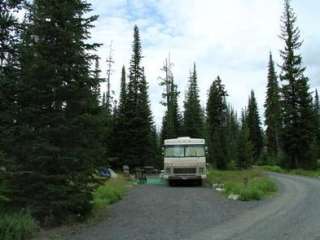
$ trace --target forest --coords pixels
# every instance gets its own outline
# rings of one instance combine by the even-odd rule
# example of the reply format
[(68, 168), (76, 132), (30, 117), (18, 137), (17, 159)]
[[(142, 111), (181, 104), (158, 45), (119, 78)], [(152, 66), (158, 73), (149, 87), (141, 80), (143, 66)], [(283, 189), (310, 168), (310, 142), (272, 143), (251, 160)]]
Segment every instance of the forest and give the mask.
[[(111, 79), (101, 78), (100, 59), (96, 53), (101, 44), (91, 42), (91, 31), (98, 16), (92, 14), (90, 4), (84, 0), (36, 0), (32, 2), (20, 0), (1, 0), (0, 6), (0, 206), (4, 209), (26, 209), (43, 225), (60, 225), (69, 214), (84, 217), (92, 210), (92, 192), (100, 185), (95, 176), (99, 167), (110, 166), (115, 169), (121, 169), (124, 164), (132, 168), (144, 166), (162, 167), (162, 144), (164, 139), (186, 136), (197, 138), (205, 138), (208, 146), (208, 161), (214, 169), (248, 169), (255, 165), (278, 165), (288, 169), (316, 169), (320, 155), (320, 106), (318, 92), (310, 87), (299, 49), (303, 42), (297, 23), (296, 15), (288, 0), (284, 1), (280, 38), (283, 42), (283, 48), (280, 52), (281, 62), (277, 66), (271, 52), (266, 58), (266, 96), (263, 110), (258, 108), (255, 92), (247, 93), (248, 103), (239, 114), (228, 100), (228, 92), (221, 77), (217, 76), (208, 87), (208, 99), (205, 107), (200, 104), (197, 67), (195, 62), (188, 80), (188, 87), (183, 106), (179, 106), (180, 91), (174, 77), (170, 60), (166, 59), (163, 66), (159, 66), (162, 72), (159, 82), (159, 90), (165, 110), (161, 127), (158, 132), (151, 112), (148, 88), (148, 80), (143, 63), (143, 46), (138, 25), (133, 26), (130, 66), (123, 66), (119, 80), (120, 92), (116, 101), (109, 92), (101, 92), (100, 84)], [(20, 11), (24, 12), (23, 20), (17, 18)]]

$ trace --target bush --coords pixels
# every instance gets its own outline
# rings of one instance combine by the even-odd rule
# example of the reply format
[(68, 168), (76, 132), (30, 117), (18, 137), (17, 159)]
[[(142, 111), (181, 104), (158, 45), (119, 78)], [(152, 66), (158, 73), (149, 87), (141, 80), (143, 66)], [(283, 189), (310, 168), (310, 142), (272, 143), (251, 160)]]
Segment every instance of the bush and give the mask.
[(104, 185), (98, 187), (96, 191), (93, 194), (94, 208), (99, 209), (116, 202), (122, 199), (122, 197), (126, 191), (127, 189), (127, 182), (124, 178), (120, 177), (117, 178), (108, 180)]
[(32, 217), (28, 211), (21, 211), (17, 213), (0, 213), (1, 217), (0, 218), (0, 239), (3, 240), (27, 240), (32, 238), (39, 229), (38, 225), (37, 224)]
[(276, 192), (277, 188), (275, 183), (271, 181), (268, 177), (263, 174), (263, 171), (259, 169), (249, 169), (251, 170), (233, 171), (221, 171), (213, 170), (209, 172), (208, 177), (209, 182), (213, 183), (224, 184), (225, 194), (229, 195), (231, 194), (235, 194), (239, 195), (239, 199), (243, 201), (254, 200), (259, 200), (271, 193)]
[(8, 191), (6, 187), (3, 182), (0, 182), (0, 208), (5, 205), (5, 204), (9, 202), (9, 198), (7, 196)]
[(273, 166), (262, 166), (262, 169), (266, 171), (274, 172), (279, 173), (284, 173), (288, 174), (304, 176), (313, 177), (319, 177), (320, 175), (320, 170), (313, 170), (295, 169), (284, 169), (279, 166), (275, 166), (277, 165)]
[(312, 170), (296, 169), (292, 169), (294, 170), (290, 170), (289, 173), (291, 174), (304, 176), (313, 177), (319, 177), (320, 175), (320, 170)]
[(263, 169), (266, 171), (268, 171), (280, 173), (284, 173), (286, 171), (279, 166), (275, 165), (271, 166), (267, 165), (262, 167), (264, 168)]

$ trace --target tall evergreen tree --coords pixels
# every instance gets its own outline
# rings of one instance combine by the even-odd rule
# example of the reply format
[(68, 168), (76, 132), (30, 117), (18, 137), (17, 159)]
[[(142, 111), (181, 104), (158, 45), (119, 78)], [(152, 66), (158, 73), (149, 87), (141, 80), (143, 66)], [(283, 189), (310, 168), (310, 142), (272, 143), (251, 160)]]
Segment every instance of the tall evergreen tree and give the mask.
[(238, 154), (237, 165), (239, 169), (246, 169), (250, 167), (252, 165), (253, 161), (254, 154), (252, 142), (250, 140), (250, 130), (249, 130), (247, 118), (248, 118), (247, 114), (248, 114), (246, 110), (242, 110), (241, 121), (241, 128), (239, 133), (238, 142)]
[(281, 96), (282, 98), (282, 125), (281, 138), (282, 148), (286, 157), (285, 166), (292, 168), (310, 168), (315, 166), (313, 154), (314, 132), (314, 116), (312, 106), (312, 97), (309, 91), (308, 78), (304, 75), (305, 67), (302, 66), (302, 58), (298, 51), (302, 44), (299, 28), (295, 26), (297, 18), (292, 8), (291, 8), (289, 0), (285, 0), (284, 5), (284, 10), (282, 18), (281, 33), (281, 38), (284, 42), (284, 49), (280, 52), (282, 60), (280, 78), (282, 82)]
[(164, 93), (162, 94), (164, 101), (161, 102), (162, 105), (166, 107), (165, 115), (164, 115), (162, 124), (161, 135), (161, 143), (165, 139), (174, 138), (178, 137), (181, 132), (181, 117), (179, 112), (178, 101), (178, 97), (179, 93), (177, 89), (177, 85), (174, 83), (174, 79), (171, 67), (172, 67), (172, 62), (171, 64), (170, 59), (166, 59), (164, 65), (161, 70), (164, 72), (164, 77), (160, 77), (161, 82), (160, 83), (161, 86), (164, 86)]
[[(99, 82), (103, 82), (105, 80), (100, 77), (101, 70), (100, 69), (99, 57), (97, 56), (94, 60), (94, 67), (93, 76), (95, 80), (95, 81)], [(101, 91), (100, 86), (100, 84), (96, 84), (94, 88), (93, 89), (94, 94), (95, 94), (97, 99), (100, 99), (100, 89)]]
[(123, 114), (125, 111), (125, 107), (127, 91), (126, 74), (125, 66), (122, 67), (121, 75), (120, 88), (119, 105), (119, 112), (120, 110)]
[(226, 136), (227, 128), (226, 130), (227, 122), (227, 110), (226, 99), (227, 93), (224, 86), (221, 81), (219, 75), (216, 80), (212, 84), (209, 91), (209, 95), (207, 105), (208, 144), (209, 156), (209, 162), (215, 165), (219, 169), (226, 169), (228, 165), (228, 149), (226, 140)]
[(253, 155), (254, 161), (257, 161), (259, 158), (263, 148), (263, 134), (262, 132), (260, 119), (258, 109), (257, 102), (254, 93), (253, 89), (251, 92), (248, 105), (247, 122), (247, 126), (249, 130), (249, 138), (253, 146)]
[(20, 149), (18, 149), (13, 147), (15, 142), (15, 122), (17, 111), (18, 113), (17, 102), (18, 82), (20, 78), (19, 50), (20, 38), (20, 30), (21, 25), (17, 20), (16, 16), (20, 9), (22, 1), (18, 0), (14, 1), (6, 0), (2, 0), (0, 3), (0, 208), (5, 206), (3, 204), (7, 204), (9, 195), (14, 194), (8, 181), (10, 177), (2, 171), (4, 166), (6, 169), (15, 168), (13, 154)]
[(17, 150), (12, 148), (14, 140), (14, 134), (13, 129), (15, 116), (18, 111), (16, 101), (18, 84), (20, 73), (20, 69), (18, 49), (20, 42), (20, 30), (21, 26), (16, 17), (17, 13), (21, 9), (22, 1), (17, 0), (15, 1), (4, 0), (0, 2), (0, 152), (2, 149), (5, 153), (10, 155)]
[(184, 124), (184, 134), (187, 136), (196, 138), (203, 137), (204, 133), (203, 118), (203, 112), (200, 104), (198, 84), (197, 83), (197, 76), (196, 65), (194, 62), (193, 70), (190, 75), (189, 83), (189, 87), (187, 92), (186, 97), (184, 104), (184, 120), (183, 118)]
[(314, 104), (314, 109), (316, 113), (320, 114), (320, 103), (319, 98), (318, 91), (319, 90), (315, 89)]
[(126, 108), (125, 115), (127, 134), (127, 144), (124, 153), (124, 160), (131, 166), (143, 166), (149, 159), (153, 157), (152, 140), (152, 130), (153, 122), (150, 107), (148, 93), (148, 88), (143, 68), (141, 62), (142, 59), (140, 34), (137, 25), (134, 28), (134, 38), (132, 48), (133, 51), (130, 63), (129, 73), (128, 92), (126, 96)]
[(227, 152), (228, 152), (227, 157), (231, 167), (235, 166), (236, 162), (238, 158), (238, 139), (239, 135), (240, 127), (237, 116), (237, 114), (234, 110), (229, 104), (227, 107), (227, 119), (226, 132)]
[(125, 157), (126, 157), (124, 149), (126, 148), (127, 143), (128, 139), (126, 121), (126, 106), (127, 90), (126, 73), (125, 66), (123, 66), (121, 71), (120, 90), (119, 101), (117, 114), (115, 117), (114, 125), (113, 138), (113, 155), (117, 157), (118, 159), (118, 163), (119, 167), (125, 163)]
[(265, 106), (265, 114), (266, 136), (266, 141), (267, 149), (269, 157), (274, 159), (278, 156), (279, 148), (279, 139), (281, 124), (281, 118), (280, 95), (280, 91), (276, 73), (275, 71), (274, 64), (271, 52), (269, 56), (268, 73), (268, 78), (266, 98), (264, 106)]
[(14, 177), (11, 182), (14, 187), (15, 194), (11, 198), (14, 204), (24, 207), (29, 207), (34, 215), (41, 219), (44, 224), (50, 221), (60, 222), (69, 214), (83, 215), (91, 209), (92, 198), (91, 193), (95, 182), (93, 175), (99, 160), (99, 156), (103, 156), (103, 148), (101, 142), (98, 101), (93, 89), (97, 88), (99, 82), (90, 68), (96, 56), (90, 53), (99, 45), (86, 42), (90, 37), (89, 31), (97, 17), (88, 15), (91, 9), (89, 4), (81, 0), (62, 0), (58, 2), (54, 0), (35, 0), (29, 7), (27, 27), (23, 34), (23, 42), (21, 60), (22, 78), (19, 82), (19, 95), (17, 99), (19, 106), (19, 112), (16, 119), (15, 146), (19, 147), (19, 151), (15, 152), (15, 168), (9, 169)]
[(315, 153), (317, 158), (319, 158), (320, 156), (320, 103), (319, 98), (318, 91), (316, 88), (315, 92), (314, 101), (314, 107), (315, 125), (315, 143), (316, 153)]

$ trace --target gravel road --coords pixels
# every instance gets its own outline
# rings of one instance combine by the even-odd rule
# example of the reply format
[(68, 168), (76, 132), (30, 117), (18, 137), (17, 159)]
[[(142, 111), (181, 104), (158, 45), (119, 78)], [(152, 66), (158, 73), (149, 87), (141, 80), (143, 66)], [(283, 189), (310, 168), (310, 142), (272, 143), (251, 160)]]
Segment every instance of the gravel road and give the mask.
[(204, 231), (194, 234), (187, 239), (192, 240), (223, 240), (227, 239), (238, 240), (295, 240), (320, 240), (320, 179), (315, 179), (304, 177), (283, 175), (279, 174), (269, 174), (279, 183), (280, 193), (271, 201), (267, 202), (261, 206), (251, 210), (246, 213), (231, 220), (224, 224), (210, 228)]
[(67, 237), (67, 240), (163, 240), (237, 240), (320, 240), (320, 180), (310, 178), (277, 174), (271, 173), (271, 177), (277, 181), (279, 186), (279, 193), (271, 199), (258, 202), (244, 202), (227, 200), (218, 193), (209, 188), (180, 187), (174, 188), (163, 186), (155, 186), (145, 185), (134, 188), (123, 201), (119, 202), (111, 207), (109, 217), (99, 224)]
[(223, 223), (249, 210), (261, 205), (261, 202), (244, 202), (228, 200), (219, 193), (207, 187), (172, 187), (157, 185), (141, 185), (132, 189), (126, 197), (121, 201), (111, 206), (108, 218), (96, 225), (85, 229), (78, 233), (64, 237), (65, 239), (72, 240), (177, 240), (186, 238), (192, 234), (203, 231)]

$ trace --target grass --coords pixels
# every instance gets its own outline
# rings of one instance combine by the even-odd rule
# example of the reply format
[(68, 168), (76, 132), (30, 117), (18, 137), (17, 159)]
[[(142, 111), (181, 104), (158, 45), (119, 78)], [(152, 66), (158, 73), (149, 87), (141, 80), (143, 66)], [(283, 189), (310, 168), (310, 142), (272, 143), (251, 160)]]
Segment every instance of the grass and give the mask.
[(263, 170), (253, 168), (255, 169), (243, 170), (234, 170), (224, 171), (214, 170), (210, 170), (208, 174), (208, 181), (213, 184), (223, 184), (224, 188), (224, 193), (228, 195), (233, 194), (239, 195), (239, 199), (243, 201), (256, 200), (262, 199), (268, 195), (277, 191), (276, 184), (267, 177), (263, 172)]
[(50, 240), (67, 240), (64, 236), (71, 232), (76, 232), (80, 230), (89, 226), (95, 225), (105, 218), (105, 217), (108, 212), (108, 206), (122, 199), (131, 185), (129, 181), (124, 177), (118, 174), (118, 177), (107, 180), (104, 184), (99, 186), (93, 193), (93, 210), (91, 214), (86, 218), (84, 222), (70, 222), (57, 228), (42, 230), (39, 235), (36, 239), (39, 240), (44, 238)]
[(268, 166), (263, 166), (261, 167), (263, 170), (272, 172), (288, 174), (304, 176), (313, 177), (320, 177), (320, 169), (314, 170), (295, 169), (287, 170), (289, 169), (284, 169), (279, 166), (273, 165), (275, 166), (270, 166), (266, 165)]
[(279, 173), (285, 173), (286, 171), (282, 168), (280, 166), (274, 165), (264, 165), (266, 166), (261, 166), (262, 169), (266, 171), (274, 172)]
[(99, 186), (93, 194), (93, 198), (94, 208), (96, 210), (103, 208), (118, 201), (122, 199), (123, 196), (126, 192), (128, 188), (128, 181), (122, 176), (117, 177), (119, 178), (114, 178), (107, 181), (103, 185)]
[(14, 213), (4, 212), (0, 213), (0, 239), (3, 240), (28, 240), (32, 238), (39, 231), (39, 227), (37, 223), (33, 219), (28, 211), (19, 211), (21, 212)]

